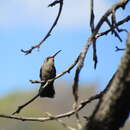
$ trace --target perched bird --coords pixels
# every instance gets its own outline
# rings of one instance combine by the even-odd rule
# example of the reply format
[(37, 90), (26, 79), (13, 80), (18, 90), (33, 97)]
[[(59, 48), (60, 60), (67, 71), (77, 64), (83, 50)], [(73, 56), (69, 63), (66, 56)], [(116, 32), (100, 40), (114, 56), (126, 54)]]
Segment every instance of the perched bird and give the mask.
[(54, 98), (55, 93), (54, 84), (53, 86), (54, 82), (55, 81), (50, 82), (45, 88), (44, 86), (47, 80), (54, 78), (56, 75), (56, 69), (54, 65), (54, 60), (55, 56), (62, 50), (60, 50), (57, 52), (52, 56), (47, 57), (44, 62), (40, 69), (40, 79), (43, 81), (45, 81), (45, 83), (41, 83), (41, 86), (39, 90), (39, 96), (42, 97)]

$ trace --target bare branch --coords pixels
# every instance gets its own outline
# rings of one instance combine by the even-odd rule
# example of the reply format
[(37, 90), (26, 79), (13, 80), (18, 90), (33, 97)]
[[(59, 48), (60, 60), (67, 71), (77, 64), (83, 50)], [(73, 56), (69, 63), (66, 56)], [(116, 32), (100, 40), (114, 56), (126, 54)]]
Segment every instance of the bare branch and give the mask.
[(27, 50), (22, 50), (24, 49), (20, 50), (24, 53), (26, 54), (24, 55), (27, 55), (31, 53), (34, 49), (38, 48), (39, 50), (40, 47), (46, 40), (51, 34), (52, 31), (55, 27), (56, 26), (62, 11), (63, 5), (63, 0), (58, 0), (56, 1), (55, 1), (48, 6), (51, 7), (52, 7), (56, 5), (57, 4), (59, 4), (59, 9), (58, 14), (52, 26), (48, 32), (42, 40), (37, 44), (33, 46), (29, 49)]
[(79, 75), (78, 77), (80, 70), (80, 68), (77, 68), (75, 74), (74, 83), (72, 89), (73, 87), (73, 94), (76, 104), (78, 101), (78, 87)]
[(14, 115), (20, 113), (21, 110), (29, 104), (39, 97), (39, 93), (36, 95), (31, 99), (24, 104), (20, 106), (18, 106), (17, 110), (11, 114)]
[[(81, 126), (78, 112), (78, 96), (79, 98), (78, 93), (78, 85), (79, 79), (80, 67), (78, 66), (75, 73), (74, 83), (72, 87), (73, 91), (74, 100), (75, 100), (73, 107), (73, 109), (75, 112), (76, 117), (78, 126), (78, 128)], [(81, 54), (80, 53), (79, 58), (79, 62), (80, 60), (81, 56), (80, 58)]]
[[(95, 28), (92, 34), (88, 39), (88, 41), (84, 48), (83, 54), (83, 58), (81, 58), (82, 60), (81, 59), (81, 64), (79, 68), (80, 68), (80, 70), (82, 69), (84, 60), (86, 56), (87, 52), (89, 48), (98, 37), (98, 33), (101, 27), (108, 18), (109, 15), (113, 13), (112, 12), (114, 9), (115, 11), (120, 8), (123, 8), (124, 9), (126, 5), (129, 1), (130, 0), (123, 0), (119, 2), (114, 5), (109, 9), (105, 12), (105, 13), (101, 18), (95, 27)], [(125, 22), (123, 21), (119, 21), (121, 22), (117, 24), (122, 24)], [(128, 16), (127, 19), (124, 20), (127, 20), (130, 18)], [(112, 28), (111, 30), (113, 30)], [(80, 71), (78, 72), (80, 73)], [(81, 53), (82, 55), (82, 52)], [(78, 68), (77, 69), (78, 71)]]
[(60, 3), (60, 0), (55, 0), (55, 1), (48, 5), (48, 7), (52, 7), (55, 6), (55, 5)]
[(78, 90), (79, 76), (81, 69), (82, 69), (85, 57), (84, 54), (85, 53), (84, 50), (83, 48), (83, 50), (80, 54), (79, 56), (79, 60), (75, 73), (74, 82), (72, 87), (74, 99), (75, 101), (73, 107), (74, 110), (76, 115), (77, 120), (79, 120), (78, 115)]
[[(115, 26), (114, 26), (106, 31), (96, 34), (95, 38), (96, 37), (97, 38), (101, 36), (106, 35), (114, 29), (112, 28), (116, 28), (116, 27), (121, 25), (129, 21), (130, 19), (130, 15), (128, 16), (122, 20), (116, 23)], [(128, 31), (126, 30), (122, 30), (126, 32)]]
[(115, 11), (113, 8), (112, 13), (112, 15), (111, 20), (112, 18), (111, 22), (112, 20), (112, 25), (113, 27), (116, 22), (116, 18)]
[[(34, 80), (30, 80), (31, 83), (41, 83), (45, 83), (45, 84), (43, 87), (44, 88), (51, 82), (54, 80), (57, 80), (55, 79), (59, 78), (68, 72), (68, 74), (71, 70), (71, 68), (72, 70), (74, 66), (78, 63), (79, 57), (77, 57), (77, 58), (72, 65), (63, 72), (60, 74), (59, 74), (54, 78), (47, 81), (46, 82), (46, 84), (45, 82), (45, 81), (39, 81), (35, 80), (34, 82)], [(19, 105), (16, 111), (12, 113), (12, 115), (20, 113), (21, 110), (31, 103), (37, 98), (39, 97), (39, 93), (36, 95), (31, 99), (22, 105), (20, 107)]]
[(69, 126), (64, 122), (60, 119), (56, 119), (55, 116), (54, 116), (50, 113), (47, 112), (47, 114), (46, 112), (47, 116), (55, 120), (59, 123), (65, 128), (71, 130), (76, 130), (76, 129)]
[(73, 91), (73, 95), (75, 100), (75, 102), (73, 107), (76, 115), (78, 111), (76, 110), (78, 110), (77, 105), (78, 107), (78, 90), (79, 76), (80, 72), (82, 69), (84, 65), (84, 61), (88, 50), (91, 44), (90, 42), (89, 44), (89, 40), (79, 55), (79, 61), (76, 69), (75, 74), (74, 82), (72, 87)]
[(124, 51), (125, 49), (124, 48), (120, 48), (116, 46), (116, 50), (114, 51)]
[(127, 4), (129, 1), (130, 0), (121, 0), (121, 1), (112, 6), (111, 8), (107, 10), (103, 16), (101, 18), (95, 28), (93, 33), (89, 39), (89, 42), (92, 43), (96, 37), (96, 36), (98, 33), (101, 27), (106, 20), (111, 13), (112, 15), (112, 11), (115, 10), (115, 11), (120, 8), (123, 8), (124, 9)]
[[(61, 73), (56, 75), (56, 77), (47, 81), (48, 82), (52, 82), (52, 81), (57, 79), (64, 75), (64, 74), (69, 73), (70, 73), (71, 70), (75, 67), (79, 60), (79, 56), (80, 57), (79, 55), (74, 62), (64, 71)], [(32, 83), (41, 83), (39, 84), (44, 83), (45, 83), (45, 81), (33, 80), (28, 80)]]
[(76, 130), (78, 129), (72, 128), (72, 127), (68, 125), (60, 119), (55, 120), (60, 123), (63, 127), (69, 130)]
[[(27, 117), (21, 117), (8, 115), (0, 114), (0, 117), (3, 118), (13, 119), (23, 121), (34, 121), (43, 122), (51, 120), (59, 119), (62, 118), (69, 117), (75, 114), (75, 110), (74, 109), (66, 113), (60, 114), (53, 117), (55, 118), (47, 117), (34, 118), (30, 117), (31, 118)], [(92, 102), (93, 100), (100, 99), (102, 96), (104, 92), (102, 92), (100, 93), (95, 95), (90, 97), (90, 98), (87, 99), (80, 102), (79, 106), (77, 107), (77, 111), (79, 111), (84, 108), (87, 104)]]
[(94, 68), (95, 70), (98, 62), (97, 51), (96, 42), (96, 38), (93, 42), (93, 58), (94, 64)]
[(95, 17), (94, 12), (94, 0), (90, 0), (90, 22), (91, 32), (95, 31), (94, 30), (94, 21)]
[(121, 63), (112, 79), (107, 87), (107, 89), (103, 95), (88, 122), (86, 126), (86, 129), (89, 130), (95, 130), (99, 129), (108, 130), (118, 130), (122, 127), (123, 127), (126, 120), (129, 116), (130, 106), (130, 84), (130, 33), (129, 31), (128, 36), (127, 45), (124, 56), (122, 58)]
[[(90, 0), (90, 25), (91, 31), (93, 34), (95, 27), (94, 22), (95, 18), (94, 11), (94, 0)], [(98, 62), (97, 58), (97, 54), (96, 43), (96, 38), (93, 42), (93, 54), (94, 68), (96, 69), (97, 62)]]
[[(96, 51), (96, 40), (97, 38), (106, 34), (113, 30), (122, 24), (130, 20), (130, 16), (129, 16), (122, 20), (117, 23), (115, 23), (116, 20), (114, 14), (117, 9), (122, 8), (124, 9), (129, 0), (121, 0), (121, 1), (112, 6), (113, 7), (106, 11), (106, 12), (101, 18), (98, 23), (94, 29), (94, 17), (93, 6), (92, 8), (92, 12), (90, 13), (93, 13), (91, 17), (91, 23), (90, 21), (91, 26), (92, 34), (88, 39), (88, 40), (83, 49), (80, 53), (78, 57), (70, 67), (60, 74), (59, 74), (53, 79), (48, 80), (45, 84), (44, 87), (46, 87), (47, 86), (49, 82), (51, 82), (56, 79), (60, 77), (68, 72), (69, 73), (71, 69), (73, 69), (74, 66), (77, 65), (76, 72), (75, 70), (75, 75), (73, 87), (73, 93), (75, 100), (76, 105), (75, 109), (72, 110), (66, 113), (65, 113), (58, 115), (57, 115), (53, 118), (49, 117), (37, 118), (28, 118), (4, 115), (0, 115), (0, 117), (14, 119), (24, 121), (40, 121), (42, 122), (50, 120), (55, 120), (61, 118), (68, 117), (75, 114), (85, 107), (87, 104), (96, 99), (97, 99), (101, 98), (104, 92), (102, 92), (99, 94), (95, 95), (84, 101), (80, 102), (79, 106), (78, 103), (78, 90), (79, 76), (82, 69), (84, 65), (84, 61), (87, 53), (90, 46), (93, 45), (94, 51), (94, 55), (95, 67), (97, 62)], [(56, 25), (58, 21), (62, 10), (63, 4), (63, 0), (58, 0), (49, 5), (50, 7), (54, 6), (59, 3), (60, 5), (58, 15), (55, 20), (52, 26), (46, 35), (41, 42), (32, 47), (31, 49), (27, 50), (20, 50), (26, 54), (26, 55), (30, 53), (36, 48), (40, 48), (41, 44), (43, 44), (45, 40), (49, 37), (52, 31)], [(112, 20), (113, 24), (107, 32), (98, 33), (100, 29), (104, 23), (108, 18), (110, 15), (111, 13), (113, 16)], [(36, 99), (39, 95), (38, 93), (36, 96), (29, 101), (23, 105), (19, 106), (17, 110), (13, 114), (19, 113), (23, 108)], [(45, 81), (35, 81), (31, 80), (32, 83), (42, 83)]]
[(109, 20), (107, 18), (106, 23), (111, 27), (109, 28), (113, 28), (111, 31), (112, 31), (112, 34), (116, 35), (114, 36), (118, 38), (121, 43), (122, 41), (122, 40), (120, 36), (116, 30), (113, 30), (118, 27), (116, 25), (115, 28), (112, 27), (117, 23), (115, 23), (111, 24)]

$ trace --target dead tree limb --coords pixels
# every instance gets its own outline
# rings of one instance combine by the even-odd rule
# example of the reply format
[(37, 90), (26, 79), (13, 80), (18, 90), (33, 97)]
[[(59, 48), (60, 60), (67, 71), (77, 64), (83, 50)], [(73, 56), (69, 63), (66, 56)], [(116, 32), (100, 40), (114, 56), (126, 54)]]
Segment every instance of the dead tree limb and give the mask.
[(125, 53), (121, 61), (121, 63), (110, 84), (108, 86), (106, 91), (100, 100), (97, 106), (90, 119), (85, 128), (87, 130), (119, 130), (120, 127), (124, 127), (123, 126), (125, 122), (128, 117), (130, 109), (130, 69), (130, 33), (129, 31), (128, 36), (127, 45)]
[[(43, 122), (51, 120), (56, 120), (62, 118), (69, 117), (75, 114), (75, 110), (73, 108), (71, 111), (64, 113), (54, 116), (52, 117), (54, 118), (48, 117), (41, 117), (37, 118), (27, 117), (22, 117), (14, 116), (10, 115), (0, 114), (0, 118), (15, 119), (15, 120), (26, 121), (32, 121)], [(101, 92), (101, 93), (94, 95), (86, 99), (81, 101), (79, 104), (77, 108), (77, 111), (79, 111), (83, 109), (86, 105), (97, 99), (100, 99), (102, 96), (104, 92)]]
[(59, 9), (58, 14), (55, 20), (54, 21), (53, 25), (52, 26), (49, 30), (48, 32), (42, 40), (37, 44), (31, 47), (30, 49), (26, 50), (21, 49), (22, 52), (26, 54), (24, 55), (26, 55), (30, 54), (33, 50), (37, 48), (38, 50), (40, 47), (46, 40), (51, 34), (52, 31), (55, 27), (56, 26), (61, 14), (63, 6), (63, 0), (57, 0), (52, 3), (50, 4), (49, 5), (48, 7), (52, 7), (56, 5), (57, 4), (59, 4)]
[[(51, 82), (54, 80), (58, 79), (59, 78), (65, 74), (70, 72), (72, 68), (73, 69), (75, 67), (79, 60), (79, 57), (77, 57), (77, 59), (73, 62), (74, 63), (70, 65), (66, 70), (61, 73), (56, 75), (56, 77), (45, 82), (47, 83), (44, 82), (46, 81), (40, 81), (34, 80), (36, 81), (30, 80), (31, 83), (45, 83), (45, 85), (42, 87), (44, 88)], [(39, 93), (38, 93), (28, 101), (26, 102), (22, 105), (18, 106), (16, 111), (12, 113), (12, 115), (20, 113), (21, 110), (31, 103), (36, 99), (39, 97)]]

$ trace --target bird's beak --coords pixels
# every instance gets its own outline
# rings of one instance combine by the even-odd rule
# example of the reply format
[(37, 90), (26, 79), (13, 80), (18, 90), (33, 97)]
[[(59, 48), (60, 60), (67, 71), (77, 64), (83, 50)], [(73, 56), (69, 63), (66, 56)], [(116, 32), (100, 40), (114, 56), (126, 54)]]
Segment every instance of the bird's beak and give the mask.
[(52, 57), (54, 58), (61, 50), (59, 50), (59, 51), (55, 53)]

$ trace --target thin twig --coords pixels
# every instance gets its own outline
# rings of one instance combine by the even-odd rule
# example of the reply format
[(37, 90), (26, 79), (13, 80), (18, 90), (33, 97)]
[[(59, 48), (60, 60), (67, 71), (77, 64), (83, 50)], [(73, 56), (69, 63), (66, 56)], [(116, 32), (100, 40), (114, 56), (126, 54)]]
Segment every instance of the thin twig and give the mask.
[(130, 0), (121, 0), (121, 1), (115, 4), (109, 9), (107, 10), (101, 18), (96, 26), (92, 35), (90, 36), (89, 41), (91, 44), (93, 42), (96, 37), (96, 36), (98, 33), (101, 27), (106, 20), (109, 16), (111, 13), (112, 15), (112, 10), (116, 10), (115, 11), (120, 8), (123, 8), (124, 9), (127, 4), (129, 1)]
[[(71, 70), (72, 68), (73, 70), (73, 66), (74, 68), (77, 63), (78, 63), (79, 57), (77, 57), (77, 58), (72, 65), (63, 72), (60, 74), (59, 74), (54, 78), (47, 81), (46, 80), (46, 84), (45, 81), (39, 81), (35, 80), (34, 82), (34, 80), (30, 80), (31, 83), (45, 83), (45, 86), (44, 84), (43, 88), (47, 87), (48, 84), (54, 80), (58, 79), (59, 78), (68, 72), (68, 74)], [(12, 113), (12, 115), (20, 113), (21, 110), (31, 103), (37, 98), (39, 97), (39, 93), (36, 95), (31, 99), (22, 105), (20, 107), (19, 105), (16, 111)]]
[[(51, 117), (42, 117), (38, 118), (26, 117), (21, 117), (9, 115), (0, 114), (0, 117), (3, 118), (13, 119), (17, 120), (26, 121), (34, 121), (43, 122), (51, 120), (58, 119), (62, 118), (69, 117), (75, 114), (75, 112), (72, 108), (72, 110), (66, 113), (61, 114), (54, 116), (56, 118), (52, 119)], [(79, 111), (84, 108), (87, 104), (92, 102), (93, 100), (100, 99), (102, 97), (103, 93), (103, 92), (100, 93), (95, 95), (90, 97), (91, 98), (89, 98), (85, 100), (81, 101), (77, 109), (77, 111)]]
[(11, 114), (14, 115), (20, 113), (20, 111), (24, 108), (29, 104), (39, 97), (39, 93), (36, 95), (31, 99), (22, 105), (20, 106), (18, 106), (17, 110)]
[[(121, 25), (129, 21), (130, 19), (130, 15), (128, 16), (122, 20), (118, 22), (111, 28), (103, 32), (99, 33), (95, 36), (97, 38), (101, 36), (106, 35), (114, 29), (112, 28), (116, 28), (116, 27)], [(125, 31), (127, 32), (127, 30), (122, 30)]]
[(46, 40), (51, 34), (52, 31), (55, 27), (56, 26), (62, 11), (63, 5), (63, 0), (59, 0), (55, 1), (49, 5), (49, 7), (56, 6), (54, 5), (59, 4), (59, 9), (58, 14), (53, 24), (48, 32), (42, 40), (37, 44), (31, 47), (30, 49), (26, 50), (21, 49), (22, 52), (26, 54), (24, 55), (27, 55), (31, 53), (34, 49), (38, 48), (39, 50), (40, 47)]
[(60, 119), (55, 120), (60, 123), (63, 127), (69, 130), (78, 130), (68, 125)]
[(78, 76), (80, 72), (83, 67), (84, 61), (85, 58), (89, 48), (97, 38), (98, 33), (101, 27), (108, 18), (111, 13), (112, 15), (112, 11), (115, 10), (115, 11), (120, 8), (123, 8), (124, 9), (126, 5), (129, 1), (130, 0), (125, 0), (121, 1), (112, 6), (111, 8), (106, 11), (99, 21), (95, 27), (93, 32), (91, 36), (89, 37), (87, 42), (82, 52), (81, 51), (82, 57), (77, 68), (77, 71), (79, 69), (80, 70), (78, 74)]
[(91, 32), (95, 31), (94, 30), (94, 21), (95, 17), (94, 12), (94, 0), (90, 0), (90, 8), (91, 6), (90, 11), (90, 24)]
[(96, 40), (96, 38), (93, 42), (93, 57), (94, 65), (94, 69), (96, 69), (98, 61), (97, 53)]
[[(83, 49), (79, 55), (80, 59), (79, 60), (79, 64), (78, 62), (77, 68), (75, 72), (74, 82), (72, 87), (73, 91), (74, 101), (75, 99), (74, 108), (75, 112), (77, 116), (75, 117), (78, 117), (77, 109), (78, 99), (78, 90), (79, 76), (81, 70), (83, 66), (87, 51), (88, 50), (90, 45), (89, 42), (88, 42)], [(93, 0), (91, 2), (91, 8), (90, 21), (90, 25), (92, 33), (93, 33), (94, 29), (94, 15), (93, 4)], [(94, 55), (95, 53), (95, 47), (96, 47), (94, 44)]]
[(109, 20), (107, 18), (106, 20), (107, 25), (108, 24), (110, 28), (114, 28), (113, 29), (111, 30), (112, 34), (116, 35), (114, 36), (118, 38), (121, 43), (122, 41), (122, 40), (120, 36), (116, 30), (113, 30), (118, 27), (116, 26), (115, 28), (112, 27), (116, 25), (116, 23), (111, 24)]
[[(88, 130), (106, 130), (104, 129), (111, 130), (118, 130), (124, 126), (128, 117), (129, 117), (130, 105), (130, 83), (130, 31), (128, 34), (128, 38), (126, 44), (127, 44), (126, 47), (125, 53), (121, 60), (121, 62), (115, 74), (114, 74), (107, 87), (107, 91), (103, 94), (102, 98), (100, 99), (93, 113), (90, 117), (90, 119), (87, 123), (85, 129)], [(115, 125), (112, 125), (113, 124)]]
[(80, 54), (79, 55), (79, 61), (75, 72), (75, 76), (73, 86), (72, 85), (74, 99), (75, 101), (73, 106), (73, 110), (75, 113), (77, 117), (78, 111), (78, 90), (79, 76), (80, 72), (82, 69), (84, 65), (84, 61), (88, 50), (91, 44), (92, 43), (87, 42), (87, 43)]
[[(76, 71), (75, 72), (74, 82), (72, 87), (74, 99), (73, 110), (75, 113), (78, 124), (81, 124), (80, 123), (78, 112), (78, 97), (79, 99), (78, 92), (78, 88), (79, 78), (79, 74), (81, 70), (83, 63), (82, 65), (83, 62), (81, 60), (83, 56), (82, 52), (81, 54), (80, 52), (79, 59), (79, 60)], [(81, 125), (77, 125), (79, 126)]]
[[(118, 8), (125, 8), (125, 7), (129, 0), (123, 0), (117, 3), (104, 14), (99, 21), (94, 30), (93, 33), (88, 40), (87, 44), (85, 44), (85, 46), (81, 52), (78, 58), (77, 57), (78, 61), (73, 66), (72, 64), (72, 68), (77, 64), (78, 63), (75, 75), (77, 80), (77, 82), (75, 79), (74, 84), (74, 85), (78, 85), (78, 81), (80, 72), (83, 67), (85, 58), (87, 53), (90, 46), (91, 45), (92, 45), (94, 40), (98, 38), (97, 36), (100, 29), (103, 24), (106, 20), (111, 13), (112, 15), (112, 11), (114, 8), (115, 12)], [(33, 49), (41, 47), (39, 46), (49, 37), (51, 32), (56, 25), (58, 20), (61, 13), (62, 8), (63, 4), (63, 0), (59, 0), (61, 1), (60, 2), (62, 1), (62, 4), (60, 3), (60, 7), (58, 15), (56, 19), (56, 23), (55, 21), (52, 27), (48, 33), (45, 38), (45, 40), (44, 39), (42, 40), (43, 42), (41, 42), (38, 44), (34, 46), (30, 49), (24, 52), (26, 54), (27, 54), (31, 53)], [(48, 117), (49, 118), (24, 118), (12, 116), (4, 115), (0, 115), (0, 117), (15, 119), (25, 121), (40, 121), (44, 122), (42, 121), (53, 120)], [(93, 100), (100, 98), (102, 94), (99, 94), (93, 97), (90, 97), (88, 101), (88, 98), (87, 100), (80, 103), (76, 110), (77, 110), (77, 112), (81, 110), (84, 106)], [(55, 118), (59, 118), (68, 117), (74, 114), (75, 114), (75, 110), (73, 110), (67, 113), (62, 114), (55, 116)], [(130, 21), (130, 16), (126, 17), (128, 18), (122, 20), (122, 21), (119, 22), (113, 27), (108, 32), (112, 31), (113, 29), (114, 28), (115, 28), (120, 25), (128, 21), (129, 19)], [(64, 74), (70, 71), (71, 69), (71, 68), (68, 68), (68, 71), (66, 71), (58, 76), (57, 77), (57, 78), (62, 76)], [(46, 82), (45, 87), (46, 85), (46, 84), (50, 81)], [(56, 79), (51, 79), (54, 80)]]
[[(91, 31), (93, 34), (95, 27), (94, 22), (95, 18), (94, 11), (94, 0), (90, 0), (90, 8), (91, 6), (90, 11), (90, 25)], [(93, 42), (93, 54), (94, 68), (96, 69), (97, 64), (98, 60), (97, 55), (96, 42), (96, 38)]]
[[(64, 75), (64, 74), (69, 73), (70, 73), (71, 70), (75, 67), (79, 60), (79, 56), (80, 57), (79, 55), (74, 62), (72, 62), (74, 63), (70, 65), (66, 70), (59, 74), (57, 74), (55, 78), (47, 80), (49, 81), (47, 82), (52, 82), (52, 81), (57, 79)], [(45, 81), (33, 80), (28, 80), (32, 83), (41, 83), (39, 84), (44, 83), (45, 83)]]
[(69, 130), (75, 130), (77, 129), (70, 127), (72, 126), (69, 126), (64, 122), (60, 119), (54, 118), (56, 117), (51, 114), (52, 113), (46, 112), (48, 113), (44, 113), (48, 115), (47, 116), (53, 119), (59, 123), (65, 128)]
[(116, 51), (115, 49), (116, 53), (118, 51), (124, 51), (126, 49), (124, 48), (120, 48), (116, 46)]
[(52, 7), (55, 6), (55, 5), (60, 3), (60, 0), (55, 0), (55, 1), (48, 5), (48, 7)]
[(112, 13), (111, 19), (112, 23), (112, 26), (114, 26), (116, 22), (116, 18), (115, 11), (113, 8)]
[[(84, 127), (82, 126), (81, 122), (80, 117), (78, 112), (76, 110), (76, 118), (77, 124), (76, 122), (77, 126), (77, 129), (80, 130)], [(77, 107), (78, 107), (78, 106), (77, 105)]]

